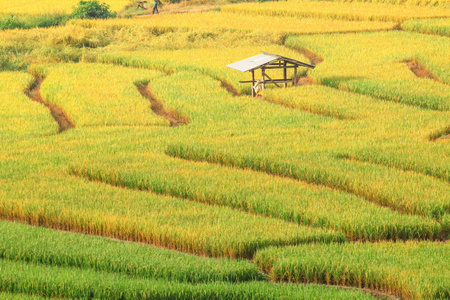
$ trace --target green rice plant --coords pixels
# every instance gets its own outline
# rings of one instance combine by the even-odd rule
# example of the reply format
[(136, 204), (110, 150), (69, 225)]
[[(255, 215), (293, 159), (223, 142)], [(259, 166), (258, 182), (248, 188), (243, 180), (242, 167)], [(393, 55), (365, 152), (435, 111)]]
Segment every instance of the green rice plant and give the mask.
[(168, 121), (151, 111), (148, 99), (142, 97), (136, 87), (135, 83), (147, 82), (161, 75), (160, 73), (152, 71), (140, 71), (128, 68), (94, 64), (69, 64), (67, 65), (57, 65), (49, 66), (46, 71), (47, 75), (41, 87), (42, 95), (46, 101), (63, 108), (77, 126), (125, 126), (136, 125), (141, 126), (168, 125)]
[[(71, 173), (91, 179), (140, 190), (149, 190), (157, 193), (168, 194), (201, 202), (230, 206), (243, 210), (318, 227), (331, 228), (341, 230), (351, 238), (375, 240), (380, 239), (427, 238), (436, 236), (440, 229), (437, 223), (404, 216), (370, 203), (363, 199), (346, 193), (334, 191), (324, 187), (318, 188), (308, 184), (287, 179), (277, 178), (255, 172), (239, 171), (231, 168), (172, 160), (162, 158), (157, 161), (153, 159), (135, 157), (132, 163), (129, 159), (125, 165), (118, 160), (96, 157), (96, 166), (73, 165)], [(186, 72), (158, 79), (151, 83), (152, 89), (162, 99), (168, 108), (176, 110), (180, 114), (187, 116), (193, 121), (192, 129), (186, 128), (187, 132), (192, 132), (214, 120), (216, 125), (225, 124), (230, 131), (234, 126), (229, 124), (240, 117), (240, 110), (244, 109), (249, 116), (258, 114), (267, 121), (272, 117), (278, 121), (279, 126), (295, 126), (294, 118), (300, 119), (297, 112), (274, 106), (266, 115), (262, 113), (266, 104), (248, 99), (241, 98), (237, 101), (227, 95), (226, 91), (220, 89), (219, 83), (200, 75)], [(166, 151), (169, 155), (197, 161), (198, 157), (190, 156), (186, 149), (171, 144)], [(235, 182), (236, 178), (245, 178), (239, 186), (227, 185), (226, 182)], [(333, 95), (340, 92), (325, 88), (324, 93), (328, 91)], [(285, 125), (280, 123), (283, 117), (287, 118)], [(374, 215), (379, 215), (379, 221), (374, 221)], [(240, 129), (242, 125), (238, 123), (233, 125)], [(208, 95), (208, 101), (204, 101), (204, 95)], [(324, 117), (318, 118), (313, 117), (323, 122)], [(171, 86), (170, 90), (166, 89), (167, 85)], [(206, 117), (204, 111), (209, 111)], [(206, 159), (211, 162), (219, 162)]]
[(419, 32), (420, 33), (433, 34), (445, 36), (450, 36), (450, 20), (447, 18), (434, 18), (432, 19), (427, 19), (419, 20), (415, 19), (406, 21), (402, 23), (402, 28), (407, 31)]
[[(144, 243), (207, 256), (238, 258), (251, 258), (257, 248), (275, 245), (297, 244), (303, 242), (325, 242), (346, 240), (343, 235), (335, 232), (291, 224), (277, 219), (251, 215), (222, 206), (211, 206), (164, 195), (132, 190), (94, 182), (88, 182), (83, 178), (63, 176), (59, 178), (52, 176), (44, 177), (41, 173), (37, 172), (14, 180), (14, 185), (7, 182), (2, 183), (4, 194), (0, 203), (0, 215), (6, 218), (61, 230), (72, 231)], [(28, 195), (28, 200), (20, 202), (14, 199), (18, 196), (14, 186), (21, 186), (21, 195)]]
[(263, 3), (243, 3), (228, 5), (221, 8), (221, 12), (243, 14), (254, 16), (269, 16), (330, 19), (338, 19), (356, 21), (366, 20), (375, 21), (393, 21), (400, 22), (407, 19), (412, 19), (438, 17), (446, 17), (450, 16), (449, 11), (444, 7), (436, 6), (438, 7), (429, 6), (393, 5), (389, 3), (373, 3), (354, 1), (329, 1), (292, 0), (278, 3), (269, 2)]
[(21, 299), (30, 300), (41, 300), (45, 299), (44, 297), (31, 295), (16, 293), (12, 293), (0, 292), (0, 299), (3, 300), (23, 300)]
[[(155, 163), (150, 161), (148, 165), (143, 163), (137, 165), (147, 171), (141, 172), (135, 167), (130, 170), (125, 166), (119, 165), (120, 171), (110, 171), (94, 168), (75, 168), (71, 171), (79, 176), (120, 186), (141, 190), (147, 190), (162, 194), (167, 194), (204, 203), (228, 206), (260, 215), (281, 219), (296, 223), (342, 231), (351, 239), (371, 240), (394, 239), (423, 239), (436, 238), (440, 230), (440, 226), (437, 222), (414, 216), (403, 215), (386, 208), (380, 207), (355, 196), (325, 188), (314, 187), (305, 183), (300, 183), (287, 179), (275, 179), (268, 175), (245, 171), (238, 172), (232, 169), (215, 166), (206, 166), (199, 164), (178, 163), (176, 172), (171, 171), (161, 172), (157, 175), (145, 175), (154, 174), (156, 170), (165, 170), (160, 166), (150, 167)], [(239, 178), (244, 181), (238, 186), (225, 184), (234, 181)], [(168, 165), (166, 170), (170, 170)]]
[(358, 95), (354, 95), (339, 91), (337, 92), (330, 88), (325, 86), (313, 85), (315, 86), (301, 86), (294, 88), (286, 89), (281, 92), (277, 89), (266, 89), (264, 92), (264, 99), (270, 102), (278, 104), (295, 109), (303, 110), (312, 113), (331, 117), (343, 120), (349, 120), (367, 117), (367, 110), (366, 106), (371, 102), (371, 99), (365, 98)]
[(30, 264), (5, 260), (0, 260), (0, 291), (22, 293), (30, 295), (40, 295), (48, 298), (52, 297), (86, 299), (217, 299), (306, 299), (376, 299), (372, 296), (361, 292), (317, 285), (300, 286), (289, 284), (277, 284), (265, 282), (227, 283), (190, 284), (150, 279), (137, 279), (115, 273), (97, 272), (88, 269), (68, 268)]
[(60, 232), (45, 228), (26, 225), (14, 222), (0, 221), (0, 258), (16, 261), (32, 262), (49, 265), (56, 265), (66, 267), (75, 267), (100, 271), (119, 273), (142, 278), (151, 278), (192, 283), (219, 281), (225, 281), (236, 282), (254, 280), (260, 278), (257, 267), (248, 261), (241, 261), (200, 257), (183, 253), (132, 243), (66, 232)]
[(0, 72), (0, 116), (0, 133), (2, 144), (6, 144), (12, 140), (17, 140), (54, 134), (57, 132), (57, 125), (47, 108), (41, 104), (35, 102), (26, 96), (26, 92), (30, 89), (34, 81), (33, 77), (28, 74), (19, 72)]
[(446, 243), (420, 242), (399, 242), (395, 243), (384, 242), (380, 243), (356, 243), (323, 245), (315, 244), (281, 248), (272, 247), (258, 252), (255, 259), (258, 265), (276, 281), (316, 283), (323, 283), (335, 285), (343, 285), (380, 290), (407, 299), (447, 299), (450, 295), (450, 277), (447, 271), (450, 266), (450, 244)]
[[(442, 143), (431, 143), (429, 144), (418, 144), (414, 147), (397, 145), (395, 146), (384, 146), (379, 148), (373, 147), (354, 151), (350, 154), (343, 154), (342, 157), (346, 159), (374, 163), (390, 167), (402, 169), (406, 171), (412, 171), (422, 173), (426, 175), (435, 177), (443, 180), (449, 182), (450, 178), (449, 164), (441, 160), (441, 158), (446, 156), (449, 147)], [(425, 152), (429, 152), (429, 155), (425, 156), (420, 155)]]
[[(233, 148), (232, 151), (220, 151), (217, 146), (200, 147), (189, 144), (173, 144), (168, 149), (168, 153), (173, 156), (196, 161), (204, 161), (254, 170), (280, 176), (292, 178), (330, 187), (354, 194), (381, 205), (406, 213), (410, 213), (439, 219), (450, 210), (448, 199), (448, 184), (419, 174), (414, 174), (403, 171), (372, 164), (351, 162), (351, 161), (331, 159), (325, 155), (320, 156), (316, 154), (293, 157), (288, 160), (274, 157), (270, 160), (266, 157), (257, 154), (256, 149), (250, 153), (247, 147), (247, 154), (239, 153), (237, 148)], [(425, 187), (421, 190), (413, 189), (417, 185)], [(412, 190), (404, 190), (407, 185)], [(321, 164), (326, 164), (322, 168)]]
[(442, 238), (446, 239), (449, 239), (450, 237), (450, 214), (445, 214), (441, 219), (441, 223), (444, 230), (444, 232), (448, 233)]

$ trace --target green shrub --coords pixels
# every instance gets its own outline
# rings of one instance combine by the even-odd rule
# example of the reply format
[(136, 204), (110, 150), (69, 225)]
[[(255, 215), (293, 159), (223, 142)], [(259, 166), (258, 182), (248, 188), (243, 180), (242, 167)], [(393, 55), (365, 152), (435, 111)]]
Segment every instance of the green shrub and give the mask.
[(0, 16), (0, 30), (15, 29), (27, 29), (41, 27), (45, 28), (62, 25), (66, 23), (68, 16), (64, 14), (51, 14), (37, 15), (33, 15), (17, 16), (12, 14), (8, 15)]
[(111, 12), (108, 4), (104, 3), (100, 3), (96, 0), (92, 0), (90, 1), (80, 1), (78, 5), (74, 10), (71, 17), (77, 19), (101, 19), (114, 18), (118, 15), (114, 12)]
[(24, 24), (24, 22), (20, 20), (19, 19), (19, 18), (13, 15), (9, 15), (11, 16), (1, 17), (0, 18), (0, 29), (2, 30), (19, 28), (23, 28)]

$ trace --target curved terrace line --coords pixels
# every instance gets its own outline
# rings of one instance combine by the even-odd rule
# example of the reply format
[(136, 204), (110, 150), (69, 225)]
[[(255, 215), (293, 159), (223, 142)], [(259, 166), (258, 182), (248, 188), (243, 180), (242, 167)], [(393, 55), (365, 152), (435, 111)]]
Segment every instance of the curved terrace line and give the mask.
[(341, 155), (337, 155), (336, 158), (351, 162), (359, 162), (372, 164), (395, 169), (402, 171), (414, 173), (418, 175), (431, 177), (436, 180), (440, 180), (444, 181), (449, 182), (449, 178), (442, 174), (442, 175), (437, 174), (430, 172), (425, 171), (427, 170), (422, 170), (418, 167), (415, 167), (411, 165), (406, 165), (390, 163), (384, 163), (380, 161), (371, 160), (367, 158), (354, 156), (350, 154), (345, 154)]
[[(49, 223), (41, 224), (39, 221), (35, 222), (28, 218), (9, 217), (0, 215), (0, 219), (9, 222), (16, 222), (36, 227), (41, 226), (57, 231), (70, 233), (81, 234), (101, 238), (106, 240), (131, 243), (146, 246), (150, 245), (155, 248), (176, 251), (181, 253), (185, 253), (199, 257), (204, 257), (213, 259), (218, 257), (209, 256), (201, 253), (197, 253), (182, 251), (178, 249), (172, 244), (153, 243), (143, 242), (126, 238), (115, 237), (97, 232), (87, 232), (81, 229), (67, 226), (60, 224)], [(335, 287), (344, 290), (353, 290), (368, 294), (378, 299), (391, 300), (400, 300), (400, 298), (384, 291), (348, 285), (340, 285), (321, 283), (330, 287)], [(273, 282), (284, 282), (289, 283), (289, 281), (282, 281), (274, 280), (270, 278), (266, 279), (261, 276), (253, 279), (239, 281), (235, 281), (233, 283), (258, 282), (266, 281)], [(60, 260), (52, 263), (43, 262), (44, 266), (54, 265), (66, 267), (71, 267), (80, 268), (79, 261), (75, 262), (75, 265), (65, 265), (60, 263)], [(98, 265), (86, 267), (88, 269), (100, 271), (105, 271)], [(123, 270), (116, 270), (111, 273), (119, 274), (134, 275)], [(254, 263), (250, 258), (238, 258), (242, 260), (247, 260)], [(257, 266), (260, 275), (263, 274), (260, 266)], [(24, 258), (17, 260), (21, 262), (28, 262)], [(224, 280), (224, 282), (232, 283), (233, 281), (229, 280)], [(207, 283), (200, 281), (191, 284), (200, 283)], [(152, 276), (148, 278), (159, 278)], [(309, 284), (307, 283), (296, 283), (299, 284)], [(174, 280), (181, 283), (182, 281)], [(217, 279), (217, 283), (221, 280)]]
[(170, 127), (174, 127), (182, 125), (186, 125), (190, 123), (190, 121), (174, 112), (168, 110), (164, 108), (163, 104), (157, 101), (155, 97), (145, 84), (136, 84), (137, 87), (141, 95), (149, 100), (151, 104), (151, 108), (154, 113), (165, 118), (170, 122)]
[(25, 94), (32, 100), (41, 104), (45, 106), (49, 109), (52, 116), (58, 124), (59, 128), (58, 133), (61, 133), (65, 131), (76, 127), (74, 124), (68, 117), (65, 111), (61, 108), (44, 100), (41, 94), (40, 89), (42, 83), (44, 78), (39, 77), (35, 77), (35, 82), (31, 85), (30, 89)]
[[(293, 104), (283, 103), (282, 101), (278, 101), (272, 97), (271, 96), (267, 96), (261, 99), (264, 100), (264, 101), (291, 109), (315, 115), (320, 116), (331, 118), (338, 120), (355, 120), (358, 118), (356, 117), (348, 116), (344, 114), (341, 114), (337, 112), (329, 111), (320, 111), (320, 109), (316, 109), (305, 106), (304, 107), (292, 105)], [(312, 83), (308, 84), (298, 84), (301, 85), (311, 85)], [(300, 77), (303, 78), (310, 78), (308, 77)]]
[[(388, 203), (383, 203), (382, 199), (378, 199), (373, 196), (365, 192), (360, 192), (344, 187), (332, 182), (326, 183), (304, 175), (288, 172), (284, 174), (281, 170), (277, 168), (276, 163), (271, 166), (267, 165), (265, 161), (255, 161), (251, 164), (239, 163), (228, 157), (224, 161), (212, 156), (201, 156), (203, 155), (194, 156), (199, 153), (197, 151), (193, 156), (192, 153), (187, 155), (183, 153), (178, 149), (169, 146), (165, 151), (166, 155), (188, 161), (197, 162), (207, 162), (207, 163), (240, 169), (253, 171), (263, 173), (282, 178), (288, 178), (309, 184), (344, 192), (362, 198), (379, 206), (384, 207), (405, 215), (411, 214), (411, 212), (405, 210), (400, 207), (396, 207)], [(415, 214), (416, 215), (424, 217), (428, 217), (427, 215)]]
[[(327, 86), (338, 90), (356, 94), (366, 96), (382, 101), (389, 101), (395, 103), (416, 107), (423, 109), (430, 110), (435, 110), (439, 111), (440, 109), (436, 108), (432, 108), (425, 106), (417, 104), (394, 101), (391, 99), (384, 97), (380, 95), (376, 96), (369, 93), (363, 93), (340, 88), (335, 86), (321, 83), (319, 85)], [(433, 80), (439, 83), (448, 85), (447, 83), (443, 82), (434, 76), (429, 72), (415, 60), (405, 61), (404, 62), (413, 73), (419, 78), (428, 78)], [(284, 44), (284, 46), (303, 55), (309, 59), (312, 65), (319, 64), (325, 60), (318, 55), (313, 52), (306, 49), (298, 49)], [(300, 77), (299, 80), (303, 80), (307, 84), (311, 81), (308, 78), (308, 72), (306, 76)], [(432, 139), (434, 137), (429, 137)]]

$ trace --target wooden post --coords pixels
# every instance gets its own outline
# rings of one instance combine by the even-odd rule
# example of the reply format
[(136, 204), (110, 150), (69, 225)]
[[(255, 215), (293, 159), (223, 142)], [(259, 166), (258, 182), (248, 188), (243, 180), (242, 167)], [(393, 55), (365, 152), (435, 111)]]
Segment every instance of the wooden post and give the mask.
[(297, 65), (294, 69), (294, 79), (293, 86), (297, 86)]
[(285, 83), (284, 84), (285, 89), (287, 86), (287, 75), (286, 62), (285, 60), (283, 65), (284, 67), (283, 71)]
[[(265, 79), (265, 69), (263, 66), (262, 71), (262, 78), (263, 82), (265, 81), (264, 77)], [(263, 83), (262, 84), (262, 89), (266, 88), (265, 87), (265, 84)]]
[(255, 97), (255, 91), (254, 87), (255, 81), (254, 74), (254, 70), (252, 70), (252, 97)]
[(261, 89), (262, 87), (261, 94), (262, 99), (264, 99), (264, 98), (265, 82), (264, 84), (265, 80), (265, 69), (263, 66), (262, 71), (262, 82), (263, 80), (262, 84)]

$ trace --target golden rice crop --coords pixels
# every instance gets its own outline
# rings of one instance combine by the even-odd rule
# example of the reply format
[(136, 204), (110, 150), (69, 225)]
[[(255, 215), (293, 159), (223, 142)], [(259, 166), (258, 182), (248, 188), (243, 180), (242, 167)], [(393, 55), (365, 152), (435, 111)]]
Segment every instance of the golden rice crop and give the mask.
[[(382, 99), (436, 110), (446, 111), (450, 109), (450, 90), (449, 86), (440, 82), (446, 83), (450, 82), (450, 59), (444, 55), (450, 47), (449, 38), (396, 32), (380, 32), (349, 35), (308, 36), (296, 37), (289, 37), (285, 43), (289, 46), (299, 49), (305, 49), (316, 53), (326, 60), (308, 74), (317, 82), (344, 90), (370, 95)], [(409, 61), (417, 61), (438, 81), (428, 78), (419, 78), (406, 66)], [(408, 47), (413, 41), (416, 47)]]
[(57, 132), (57, 125), (52, 118), (48, 109), (44, 106), (33, 101), (26, 96), (25, 92), (30, 88), (35, 79), (29, 74), (18, 72), (0, 72), (0, 127), (0, 135), (3, 143), (7, 143), (8, 140), (15, 140), (26, 137), (36, 137), (53, 134)]
[[(67, 13), (71, 13), (76, 5), (81, 1), (77, 0), (48, 0), (30, 1), (22, 0), (8, 1), (4, 0), (0, 2), (0, 14), (12, 14), (10, 13), (25, 15), (30, 14), (34, 14)], [(113, 11), (118, 11), (122, 9), (131, 2), (127, 0), (102, 0), (101, 3), (107, 3)]]
[[(344, 131), (339, 123), (328, 123), (320, 126), (323, 130), (314, 130), (315, 139), (296, 141), (279, 134), (279, 130), (288, 131), (282, 124), (282, 117), (273, 132), (267, 128), (258, 131), (258, 135), (252, 135), (239, 139), (238, 137), (227, 140), (218, 137), (202, 143), (206, 147), (192, 146), (180, 146), (180, 151), (174, 151), (175, 155), (185, 158), (197, 160), (206, 160), (288, 176), (334, 187), (363, 196), (372, 201), (403, 211), (439, 218), (448, 210), (445, 184), (427, 178), (420, 174), (409, 174), (401, 171), (414, 169), (427, 175), (430, 169), (429, 164), (432, 160), (425, 159), (419, 165), (411, 161), (414, 157), (402, 158), (402, 163), (396, 165), (400, 170), (393, 170), (380, 166), (392, 164), (377, 161), (380, 165), (373, 165), (342, 159), (341, 154), (352, 150), (338, 149), (343, 145), (347, 145), (348, 149), (359, 147), (370, 147), (375, 141), (382, 143), (404, 139), (408, 140), (408, 146), (414, 148), (418, 138), (428, 142), (430, 134), (447, 126), (447, 112), (427, 112), (398, 105), (390, 105), (380, 100), (357, 97), (346, 100), (351, 105), (357, 105), (355, 110), (362, 112), (362, 120), (346, 126)], [(116, 62), (143, 67), (158, 68), (160, 63), (146, 64), (139, 58), (134, 59), (131, 53), (120, 55)], [(327, 96), (329, 105), (337, 105), (344, 95), (330, 89), (318, 94), (319, 99)], [(408, 70), (400, 69), (397, 74), (413, 80), (419, 80)], [(187, 64), (191, 58), (187, 55), (174, 55), (173, 59)], [(329, 149), (338, 154), (322, 155), (312, 154), (319, 149)], [(298, 88), (297, 93), (305, 92), (306, 97), (313, 97), (314, 88), (308, 89)], [(428, 182), (429, 188), (420, 191), (414, 188), (423, 180)], [(301, 136), (310, 136), (311, 132), (301, 127), (294, 130)], [(280, 105), (285, 103), (283, 90), (272, 90), (280, 96)], [(399, 189), (387, 182), (396, 182), (401, 186), (411, 186), (410, 190)], [(445, 153), (445, 145), (438, 145), (439, 150), (435, 149), (431, 153)], [(332, 109), (349, 110), (348, 106), (340, 104)], [(299, 155), (295, 152), (299, 149), (312, 155)], [(443, 176), (441, 171), (431, 171), (438, 177)], [(295, 95), (295, 91), (286, 89), (286, 94)], [(197, 114), (212, 109), (196, 109)], [(162, 65), (171, 66), (170, 60), (166, 60)], [(322, 68), (326, 61), (316, 68), (315, 73)], [(443, 97), (438, 90), (433, 91), (438, 97)], [(275, 158), (278, 158), (285, 163), (274, 163)], [(265, 150), (265, 155), (259, 154), (262, 146)], [(379, 57), (370, 57), (368, 64)], [(339, 72), (340, 68), (333, 68), (333, 72)], [(312, 112), (322, 113), (314, 107)], [(421, 155), (427, 157), (427, 149)], [(106, 56), (106, 61), (114, 62)], [(403, 119), (408, 115), (408, 123)], [(324, 166), (321, 170), (317, 170), (320, 165)], [(187, 68), (178, 66), (178, 70)], [(326, 169), (333, 169), (330, 174)], [(446, 166), (444, 162), (439, 168)], [(354, 175), (347, 176), (354, 171)], [(295, 167), (300, 164), (302, 168)], [(188, 67), (194, 69), (194, 65)], [(353, 69), (349, 69), (350, 75)]]
[[(331, 241), (401, 239), (448, 239), (450, 232), (449, 180), (448, 141), (439, 137), (449, 134), (449, 63), (447, 38), (400, 31), (355, 34), (348, 31), (387, 30), (397, 27), (400, 20), (449, 14), (441, 0), (441, 4), (418, 7), (402, 5), (298, 1), (255, 4), (238, 5), (235, 12), (216, 12), (98, 21), (77, 20), (62, 28), (0, 31), (0, 68), (25, 70), (30, 63), (39, 63), (29, 71), (46, 76), (42, 89), (45, 98), (65, 109), (80, 126), (63, 134), (55, 135), (56, 125), (42, 106), (24, 107), (19, 116), (13, 113), (16, 105), (30, 103), (22, 91), (34, 81), (32, 75), (14, 72), (0, 73), (0, 117), (0, 215), (7, 218), (48, 227), (147, 243), (202, 255), (236, 257), (248, 257), (268, 246), (278, 246), (260, 266), (277, 279), (332, 282), (380, 288), (409, 297), (440, 297), (446, 290), (447, 277), (436, 271), (446, 269), (447, 251), (429, 242), (324, 245)], [(142, 294), (152, 284), (153, 294), (177, 296), (246, 297), (245, 291), (268, 291), (264, 296), (297, 296), (274, 292), (263, 284), (235, 285), (182, 285), (167, 281), (143, 283), (106, 273), (32, 265), (0, 260), (2, 285), (30, 293), (48, 293), (62, 297), (92, 295), (107, 297)], [(313, 52), (325, 60), (307, 73), (313, 85), (286, 89), (270, 87), (263, 91), (264, 98), (248, 98), (249, 84), (237, 83), (250, 77), (225, 67), (230, 63), (260, 53), (261, 49), (307, 62), (302, 50)], [(63, 238), (51, 238), (57, 247), (34, 240), (40, 246), (33, 248), (26, 237), (20, 245), (10, 233), (10, 242), (17, 256), (46, 263), (67, 248)], [(171, 128), (166, 120), (152, 114), (149, 101), (140, 95), (135, 84), (146, 84), (164, 107), (190, 119), (190, 124)], [(89, 252), (70, 250), (72, 254), (102, 260), (96, 267), (103, 268), (117, 252), (115, 247)], [(432, 78), (418, 78), (410, 69), (411, 61), (425, 68)], [(135, 267), (142, 260), (153, 258), (130, 254), (124, 259)], [(172, 260), (166, 268), (178, 272), (178, 280), (186, 274)], [(42, 63), (69, 61), (82, 63), (46, 65)], [(63, 253), (55, 261), (56, 265), (66, 259)], [(325, 18), (298, 18), (300, 14)], [(399, 0), (374, 0), (380, 2), (403, 2)], [(292, 252), (286, 245), (299, 245)], [(367, 21), (348, 21), (359, 17)], [(382, 22), (367, 19), (395, 20)], [(340, 32), (347, 34), (314, 34)], [(58, 286), (59, 295), (51, 288)]]
[(449, 4), (448, 0), (332, 0), (330, 1), (339, 2), (362, 2), (377, 3), (381, 3), (399, 5), (406, 5), (425, 6), (439, 6), (443, 7), (448, 8)]
[(230, 13), (247, 14), (253, 17), (258, 16), (300, 17), (303, 18), (314, 18), (335, 19), (350, 20), (393, 21), (400, 22), (407, 19), (446, 17), (450, 16), (450, 10), (442, 7), (428, 7), (408, 6), (384, 4), (373, 3), (349, 2), (319, 1), (298, 0), (292, 1), (273, 2), (259, 3), (243, 3), (224, 6), (221, 10), (225, 13)]
[[(154, 69), (169, 73), (184, 71), (196, 71), (214, 78), (231, 86), (240, 93), (249, 92), (249, 84), (239, 84), (238, 82), (244, 80), (249, 80), (249, 73), (242, 73), (226, 67), (229, 64), (243, 59), (252, 56), (260, 54), (262, 49), (265, 51), (293, 58), (307, 63), (307, 59), (301, 54), (286, 47), (271, 45), (263, 48), (258, 47), (218, 48), (180, 49), (171, 51), (167, 50), (153, 51), (133, 51), (107, 52), (98, 56), (98, 61), (104, 63), (110, 63), (123, 65), (131, 67)], [(268, 74), (275, 76), (281, 76), (281, 71), (277, 72), (271, 72)], [(299, 76), (306, 71), (299, 69)]]
[[(281, 180), (276, 187), (265, 187), (264, 181), (279, 182), (269, 177), (245, 172), (239, 174), (219, 167), (177, 163), (177, 168), (172, 167), (173, 161), (155, 161), (148, 158), (141, 159), (135, 157), (125, 165), (119, 163), (117, 173), (110, 171), (115, 164), (103, 156), (92, 159), (103, 164), (91, 172), (81, 164), (75, 166), (94, 179), (125, 186), (184, 197), (202, 202), (225, 205), (270, 216), (313, 225), (339, 229), (354, 238), (372, 239), (387, 238), (401, 238), (409, 236), (408, 230), (417, 227), (414, 232), (432, 236), (437, 233), (435, 225), (423, 223), (417, 219), (408, 220), (398, 215), (389, 215), (390, 210), (381, 209), (375, 205), (366, 203), (366, 199), (353, 199), (352, 196), (344, 193), (338, 202), (333, 202), (338, 196), (325, 188), (316, 196), (305, 184), (304, 189), (294, 187), (295, 183), (288, 180), (293, 186)], [(268, 124), (275, 124), (287, 130), (291, 127), (286, 121), (300, 120), (304, 122), (339, 126), (335, 121), (309, 115), (303, 116), (296, 112), (274, 107), (267, 114), (263, 113), (266, 105), (243, 98), (237, 103), (220, 87), (220, 83), (194, 73), (180, 73), (175, 75), (157, 79), (149, 83), (153, 91), (167, 107), (190, 119), (193, 127), (186, 136), (190, 135), (193, 129), (200, 130), (214, 121), (216, 129), (226, 126), (227, 130), (239, 129), (248, 127), (252, 120), (264, 119)], [(414, 193), (398, 204), (392, 201), (386, 204), (397, 209), (429, 215), (431, 208), (417, 200)], [(349, 105), (359, 102), (366, 107), (367, 117), (373, 113), (373, 126), (380, 127), (375, 116), (380, 113), (380, 108), (389, 109), (388, 105), (378, 105), (374, 100), (353, 96), (347, 99)], [(244, 197), (240, 191), (233, 192), (233, 186), (227, 186), (226, 192), (216, 186), (226, 186), (220, 182), (232, 181), (235, 176), (246, 177), (245, 182), (250, 182), (245, 191), (251, 191), (252, 197)], [(169, 147), (168, 154), (194, 160), (201, 159), (206, 156), (196, 156), (195, 151), (182, 147)], [(431, 196), (426, 198), (433, 209), (442, 210), (444, 198)], [(318, 96), (322, 100), (326, 96), (332, 99), (342, 93), (326, 87)], [(398, 172), (396, 180), (405, 180), (402, 186), (413, 185), (412, 178), (402, 179), (402, 174)], [(387, 199), (395, 195), (395, 191), (385, 189), (379, 196)], [(229, 142), (218, 137), (214, 141), (229, 149), (233, 142)], [(265, 138), (274, 142), (270, 128), (265, 127)], [(267, 200), (272, 190), (287, 191), (286, 200), (279, 191)], [(316, 184), (328, 185), (319, 176), (319, 172), (310, 176), (317, 176)], [(246, 122), (238, 121), (245, 106)], [(215, 162), (212, 151), (206, 160)], [(340, 144), (346, 144), (346, 137), (339, 137)], [(303, 202), (303, 197), (316, 200)], [(186, 172), (191, 179), (187, 180), (183, 175)], [(356, 207), (361, 207), (363, 211), (355, 212)], [(380, 223), (374, 220), (375, 216), (380, 217)], [(334, 207), (332, 214), (328, 213), (330, 207)], [(283, 205), (273, 205), (279, 200)], [(363, 126), (367, 126), (367, 121), (363, 120)], [(313, 180), (305, 174), (307, 181)], [(329, 100), (339, 105), (339, 101)], [(293, 195), (303, 195), (299, 199)], [(253, 187), (257, 185), (258, 189), (253, 191)], [(363, 194), (369, 196), (372, 191)], [(393, 118), (392, 114), (385, 118)], [(391, 221), (396, 224), (388, 225)], [(366, 227), (367, 222), (372, 226)], [(206, 95), (208, 101), (204, 101)]]
[[(14, 193), (6, 193), (0, 203), (0, 215), (5, 218), (23, 221), (32, 224), (62, 230), (73, 231), (144, 243), (201, 255), (236, 258), (241, 257), (252, 257), (257, 248), (273, 245), (285, 245), (316, 241), (341, 241), (345, 238), (341, 234), (305, 226), (299, 226), (275, 219), (251, 215), (228, 208), (191, 202), (178, 198), (120, 188), (76, 178), (65, 178), (64, 189), (60, 189), (62, 182), (51, 176), (44, 176), (37, 174), (29, 175), (29, 179), (15, 182), (15, 186), (20, 186), (22, 191), (27, 194), (37, 189), (47, 197), (43, 200), (38, 196), (19, 202), (14, 199)], [(75, 169), (72, 174), (79, 174)]]
[(129, 69), (129, 68), (96, 64), (62, 64), (44, 67), (46, 77), (41, 88), (42, 95), (47, 101), (64, 109), (76, 126), (87, 126), (98, 125), (109, 126), (128, 125), (143, 126), (157, 125), (168, 126), (168, 121), (157, 115), (151, 110), (149, 101), (139, 94), (136, 84), (148, 81), (163, 74), (154, 71)]
[(285, 16), (260, 16), (256, 15), (251, 17), (232, 13), (210, 12), (199, 13), (168, 15), (159, 15), (136, 19), (120, 19), (98, 20), (93, 21), (87, 20), (73, 20), (71, 24), (76, 24), (88, 27), (105, 27), (120, 28), (126, 26), (143, 26), (148, 28), (175, 29), (179, 28), (202, 29), (231, 29), (241, 31), (268, 32), (287, 34), (307, 34), (318, 33), (368, 31), (392, 29), (397, 25), (393, 22), (365, 21), (357, 21), (337, 20), (329, 19), (325, 20), (312, 18), (304, 18), (300, 19), (296, 17)]

